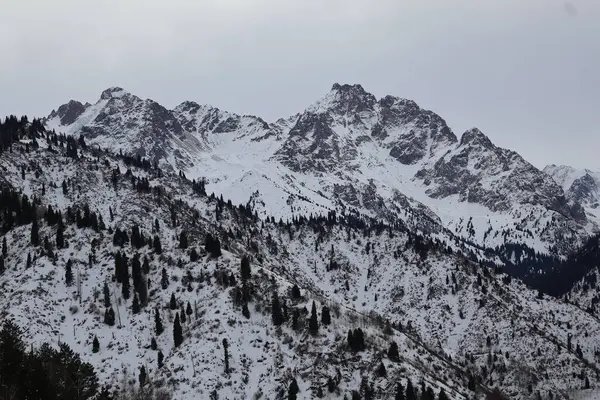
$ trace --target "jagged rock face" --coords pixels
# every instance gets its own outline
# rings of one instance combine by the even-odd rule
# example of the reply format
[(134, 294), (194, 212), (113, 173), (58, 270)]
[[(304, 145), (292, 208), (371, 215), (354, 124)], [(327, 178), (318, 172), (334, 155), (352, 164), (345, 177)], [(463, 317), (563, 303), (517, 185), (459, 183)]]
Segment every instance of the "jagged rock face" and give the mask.
[(418, 172), (417, 177), (424, 180), (429, 187), (428, 194), (435, 198), (442, 198), (453, 195), (458, 195), (462, 201), (482, 204), (494, 211), (507, 211), (515, 204), (528, 203), (534, 205), (540, 205), (557, 212), (568, 218), (573, 218), (580, 222), (585, 221), (585, 214), (568, 204), (563, 191), (557, 184), (515, 152), (497, 147), (479, 129), (473, 129), (464, 133), (458, 146), (436, 162), (431, 170), (424, 169)]
[(69, 125), (73, 123), (89, 106), (89, 104), (84, 105), (78, 101), (72, 100), (67, 103), (59, 107), (57, 111), (53, 111), (50, 115), (50, 118), (58, 117), (62, 125)]
[[(143, 100), (119, 88), (105, 90), (96, 104), (83, 106), (75, 101), (66, 104), (50, 115), (48, 124), (59, 131), (76, 135), (83, 134), (91, 143), (148, 157), (167, 169), (182, 169), (189, 177), (206, 179), (214, 188), (244, 204), (254, 195), (257, 204), (264, 204), (263, 215), (269, 215), (277, 210), (276, 217), (285, 219), (302, 212), (326, 213), (330, 209), (352, 209), (383, 220), (400, 220), (412, 227), (435, 233), (446, 228), (481, 245), (495, 247), (507, 242), (539, 244), (529, 232), (527, 238), (516, 231), (537, 232), (544, 245), (535, 250), (544, 252), (561, 242), (565, 253), (600, 222), (600, 215), (591, 222), (589, 215), (597, 188), (585, 177), (565, 187), (512, 151), (496, 147), (487, 136), (475, 128), (465, 132), (459, 141), (442, 117), (420, 107), (413, 101), (392, 96), (377, 99), (360, 85), (334, 84), (330, 92), (305, 110), (293, 116), (270, 123), (254, 116), (241, 116), (187, 100), (171, 111), (150, 100)], [(486, 209), (477, 211), (484, 222), (469, 228), (470, 204), (480, 205)], [(282, 200), (290, 197), (297, 199), (291, 205)], [(459, 211), (454, 204), (457, 198)]]
[(585, 202), (595, 204), (597, 205), (599, 197), (598, 182), (588, 173), (579, 178), (574, 181), (568, 191), (569, 198), (581, 203)]

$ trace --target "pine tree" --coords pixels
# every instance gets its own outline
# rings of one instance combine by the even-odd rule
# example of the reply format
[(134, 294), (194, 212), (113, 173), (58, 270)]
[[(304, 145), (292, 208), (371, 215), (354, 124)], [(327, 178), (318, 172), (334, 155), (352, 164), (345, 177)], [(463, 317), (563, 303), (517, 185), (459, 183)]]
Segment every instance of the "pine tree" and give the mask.
[(309, 330), (312, 335), (316, 335), (318, 332), (318, 321), (315, 301), (313, 300), (312, 304), (310, 321), (309, 322)]
[(157, 355), (157, 362), (159, 370), (163, 365), (164, 356), (161, 350), (160, 352), (160, 349)]
[(190, 260), (191, 262), (195, 262), (198, 261), (199, 257), (198, 252), (197, 254), (196, 248), (192, 248), (192, 250), (190, 252)]
[(292, 329), (294, 330), (298, 330), (299, 326), (299, 320), (300, 314), (298, 309), (296, 308), (295, 308), (292, 314)]
[(3, 258), (6, 258), (7, 256), (8, 251), (7, 248), (7, 243), (6, 236), (3, 237), (2, 248), (2, 254)]
[(249, 319), (250, 317), (250, 311), (249, 313), (248, 303), (245, 301), (242, 306), (242, 313), (245, 318)]
[(242, 281), (245, 282), (250, 279), (251, 275), (251, 271), (249, 259), (246, 255), (244, 255), (241, 260), (240, 272)]
[(107, 282), (104, 282), (103, 292), (104, 296), (104, 304), (105, 308), (109, 308), (111, 305), (110, 292), (109, 287)]
[(122, 286), (122, 295), (125, 300), (129, 299), (130, 295), (130, 291), (129, 272), (128, 267), (126, 262), (123, 263)]
[(132, 305), (132, 313), (134, 314), (138, 314), (140, 311), (140, 305), (137, 293), (134, 293), (134, 295)]
[(388, 351), (388, 359), (390, 359), (392, 361), (399, 361), (399, 357), (398, 346), (396, 342), (394, 340), (390, 345)]
[(225, 373), (228, 374), (229, 374), (229, 363), (228, 344), (227, 339), (224, 338), (222, 344), (223, 342), (224, 353)]
[(34, 246), (38, 246), (40, 242), (39, 233), (39, 229), (38, 224), (37, 217), (34, 215), (32, 223), (31, 234), (31, 244)]
[(94, 335), (93, 343), (93, 347), (92, 349), (93, 353), (98, 353), (100, 347), (99, 342), (96, 335), (95, 337)]
[(184, 231), (182, 231), (179, 238), (179, 248), (182, 249), (187, 249), (188, 245), (187, 233)]
[(387, 376), (387, 372), (385, 366), (383, 362), (380, 362), (380, 364), (378, 367), (377, 371), (377, 375), (380, 377), (385, 377)]
[(293, 299), (299, 299), (301, 296), (300, 290), (296, 284), (294, 284), (294, 286), (292, 288), (291, 295)]
[(179, 313), (176, 313), (176, 315), (173, 328), (174, 342), (175, 347), (179, 347), (182, 343), (183, 341), (183, 337), (182, 326), (181, 328)]
[(70, 258), (67, 262), (66, 266), (65, 275), (65, 282), (67, 286), (71, 286), (73, 283), (72, 261)]
[(142, 278), (138, 286), (139, 299), (140, 305), (140, 306), (144, 308), (148, 301), (148, 286), (147, 282), (148, 282), (146, 277), (142, 277)]
[(158, 308), (155, 308), (155, 332), (157, 336), (161, 336), (160, 335), (163, 331), (164, 330), (162, 322)]
[(139, 380), (140, 387), (143, 387), (145, 384), (147, 376), (146, 371), (144, 366), (140, 367)]
[(27, 257), (26, 264), (26, 269), (27, 269), (31, 268), (32, 264), (32, 260), (31, 255), (29, 252)]
[(412, 383), (409, 378), (408, 382), (407, 380), (406, 395), (406, 400), (417, 400), (417, 396), (416, 395), (415, 390)]
[(438, 400), (450, 400), (446, 393), (445, 392), (444, 388), (441, 388), (440, 392), (438, 396)]
[(155, 338), (153, 337), (152, 337), (150, 346), (153, 351), (157, 350), (157, 343)]
[(186, 323), (186, 317), (185, 308), (183, 304), (183, 303), (181, 304), (180, 319), (182, 323)]
[(58, 249), (61, 249), (65, 247), (64, 238), (64, 226), (61, 218), (58, 223), (57, 231), (56, 236), (56, 245)]
[(4, 273), (5, 270), (4, 257), (0, 257), (0, 275)]
[(173, 310), (177, 309), (177, 302), (174, 293), (172, 293), (169, 304), (170, 309)]
[(293, 378), (289, 386), (288, 391), (288, 400), (296, 400), (297, 398), (297, 393), (299, 392), (299, 388), (297, 382), (295, 378)]
[(112, 326), (114, 326), (115, 322), (115, 313), (112, 307), (109, 307), (105, 312), (104, 321), (107, 325)]
[(330, 311), (329, 309), (325, 304), (322, 308), (321, 317), (321, 321), (323, 325), (328, 326), (331, 322)]
[(275, 290), (272, 295), (272, 321), (275, 326), (280, 326), (283, 322), (283, 318), (281, 310), (281, 308), (278, 296), (277, 291)]
[(193, 312), (190, 302), (188, 300), (186, 309), (186, 313), (189, 319), (190, 317), (191, 319), (191, 316)]
[(169, 285), (169, 280), (166, 269), (164, 268), (162, 269), (161, 280), (161, 286), (163, 290), (167, 288)]
[(148, 257), (144, 257), (144, 260), (142, 268), (143, 273), (147, 275), (148, 274), (150, 273), (150, 266)]
[(162, 248), (159, 236), (157, 235), (155, 235), (153, 240), (153, 244), (154, 252), (159, 255), (162, 254)]
[(398, 383), (394, 400), (405, 400), (405, 396), (404, 389), (403, 385), (400, 383)]

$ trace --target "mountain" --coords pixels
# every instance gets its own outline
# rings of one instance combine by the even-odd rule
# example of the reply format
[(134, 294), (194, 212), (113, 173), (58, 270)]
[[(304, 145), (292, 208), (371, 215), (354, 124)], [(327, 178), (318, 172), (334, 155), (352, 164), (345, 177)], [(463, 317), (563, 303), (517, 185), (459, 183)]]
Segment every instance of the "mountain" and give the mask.
[[(497, 269), (487, 268), (466, 256), (481, 250), (443, 230), (428, 235), (398, 221), (394, 225), (349, 211), (333, 211), (321, 216), (297, 216), (285, 222), (272, 217), (259, 218), (250, 206), (207, 194), (209, 185), (159, 167), (148, 160), (91, 145), (84, 140), (51, 133), (36, 122), (10, 120), (0, 126), (0, 180), (2, 241), (7, 243), (0, 266), (0, 307), (3, 319), (12, 319), (23, 329), (27, 347), (38, 348), (41, 343), (67, 344), (93, 366), (101, 384), (120, 390), (139, 386), (137, 382), (142, 365), (146, 374), (143, 391), (164, 390), (177, 399), (216, 398), (285, 398), (297, 382), (297, 399), (322, 398), (341, 399), (355, 391), (365, 398), (393, 398), (398, 383), (406, 387), (409, 379), (421, 395), (429, 387), (438, 399), (442, 388), (450, 400), (482, 399), (496, 386), (511, 399), (568, 398), (599, 395), (600, 383), (596, 349), (600, 343), (600, 319), (572, 303), (538, 293)], [(180, 320), (182, 343), (175, 344), (176, 320)], [(158, 313), (165, 331), (157, 333), (155, 317)], [(240, 117), (237, 127), (255, 119)], [(159, 350), (164, 356), (163, 365), (158, 365)], [(396, 342), (398, 355), (388, 349)], [(94, 353), (94, 338), (98, 338), (98, 351)]]
[(259, 215), (287, 219), (300, 215), (325, 214), (331, 210), (351, 210), (392, 223), (399, 220), (411, 227), (433, 234), (448, 231), (460, 238), (489, 249), (514, 244), (527, 246), (533, 252), (564, 256), (583, 243), (586, 237), (598, 229), (597, 218), (589, 218), (583, 197), (566, 193), (562, 185), (512, 151), (497, 147), (480, 130), (472, 129), (464, 133), (459, 140), (441, 117), (410, 100), (389, 96), (378, 99), (359, 85), (335, 84), (324, 97), (297, 114), (269, 123), (258, 117), (238, 115), (189, 101), (169, 110), (150, 100), (143, 100), (119, 88), (107, 89), (93, 106), (72, 101), (52, 112), (45, 122), (49, 129), (76, 136), (83, 135), (88, 143), (116, 151), (143, 156), (167, 170), (184, 172), (187, 177), (206, 181), (209, 190), (239, 203), (250, 204)]
[(566, 198), (582, 205), (588, 217), (596, 221), (600, 220), (600, 171), (594, 171), (586, 169), (580, 170), (567, 166), (550, 165), (544, 168), (544, 172), (551, 176), (564, 190)]

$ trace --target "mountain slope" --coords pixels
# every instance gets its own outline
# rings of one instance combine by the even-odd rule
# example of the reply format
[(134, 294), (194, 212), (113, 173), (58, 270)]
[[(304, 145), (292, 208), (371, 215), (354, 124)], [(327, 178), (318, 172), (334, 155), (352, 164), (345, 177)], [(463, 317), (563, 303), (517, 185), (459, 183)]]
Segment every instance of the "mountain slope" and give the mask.
[[(0, 154), (1, 187), (35, 200), (39, 221), (39, 243), (49, 238), (49, 246), (31, 244), (32, 222), (8, 219), (5, 211), (0, 215), (7, 243), (6, 268), (0, 277), (2, 316), (14, 318), (22, 327), (30, 327), (32, 344), (67, 342), (93, 364), (104, 382), (120, 385), (124, 375), (133, 376), (144, 364), (153, 385), (168, 387), (177, 398), (249, 398), (260, 392), (266, 398), (276, 398), (295, 377), (300, 388), (299, 398), (314, 398), (321, 387), (327, 398), (340, 399), (368, 381), (380, 398), (390, 398), (398, 383), (423, 381), (436, 392), (443, 388), (452, 399), (482, 398), (491, 387), (498, 386), (513, 399), (528, 399), (531, 393), (566, 398), (586, 386), (600, 388), (593, 349), (600, 343), (600, 321), (575, 306), (536, 294), (523, 285), (464, 258), (447, 232), (439, 231), (434, 240), (400, 224), (391, 226), (350, 214), (331, 213), (321, 218), (296, 218), (288, 223), (256, 219), (251, 209), (205, 195), (201, 184), (156, 168), (141, 159), (119, 156), (45, 133), (31, 135)], [(148, 260), (148, 302), (137, 315), (132, 312), (134, 285), (127, 299), (115, 269), (115, 252), (125, 252), (133, 275), (133, 259)], [(184, 337), (181, 347), (174, 346), (172, 331), (174, 315), (189, 302), (193, 310), (183, 325)], [(246, 284), (249, 289), (249, 318), (243, 317), (241, 259), (245, 254), (251, 258), (251, 277)], [(307, 332), (313, 300), (320, 320), (324, 304), (331, 310), (332, 324), (320, 326), (316, 336)], [(287, 304), (288, 321), (276, 328), (271, 317), (273, 291)], [(58, 226), (48, 218), (50, 207), (64, 214), (66, 248), (55, 247)], [(346, 332), (360, 327), (366, 336), (365, 351), (349, 351)], [(115, 327), (104, 324), (104, 282), (108, 283), (111, 305), (117, 314)], [(204, 251), (209, 233), (221, 241), (222, 255), (216, 258)], [(153, 336), (165, 357), (163, 368), (156, 367), (157, 352), (149, 347)], [(228, 340), (231, 372), (225, 374), (222, 340)], [(66, 286), (64, 268), (72, 259), (75, 284)], [(392, 360), (385, 355), (392, 340), (399, 344), (399, 360)], [(166, 331), (156, 336), (154, 320), (155, 309), (161, 316)], [(93, 336), (100, 340), (100, 352), (91, 354)], [(387, 372), (385, 378), (375, 372), (383, 361)], [(151, 238), (158, 236), (162, 250), (159, 255)], [(186, 232), (188, 248), (182, 248), (181, 232)], [(301, 297), (293, 296), (293, 285), (300, 287)], [(337, 387), (328, 394), (329, 377)], [(124, 243), (117, 230), (128, 232)], [(198, 260), (192, 256), (191, 248), (198, 249)], [(175, 298), (175, 310), (170, 307), (172, 293)], [(136, 226), (145, 239), (135, 236)], [(299, 320), (294, 330), (295, 309)], [(168, 277), (163, 283), (163, 267)]]
[(74, 135), (83, 134), (88, 142), (115, 151), (145, 155), (166, 169), (181, 170), (190, 178), (205, 179), (211, 190), (238, 203), (251, 203), (259, 215), (287, 219), (295, 215), (325, 214), (330, 210), (352, 210), (393, 223), (398, 219), (412, 227), (431, 233), (449, 229), (453, 234), (484, 247), (493, 248), (509, 243), (523, 244), (538, 252), (564, 256), (581, 244), (587, 235), (597, 230), (597, 219), (589, 219), (579, 196), (567, 196), (562, 186), (514, 152), (496, 147), (483, 133), (476, 129), (465, 132), (459, 140), (441, 117), (409, 100), (388, 96), (378, 99), (358, 85), (334, 85), (328, 94), (296, 115), (270, 123), (253, 116), (241, 116), (187, 101), (169, 111), (148, 100), (142, 100), (119, 89), (107, 89), (96, 104), (84, 107), (79, 103), (70, 102), (51, 114), (46, 121), (48, 128)]

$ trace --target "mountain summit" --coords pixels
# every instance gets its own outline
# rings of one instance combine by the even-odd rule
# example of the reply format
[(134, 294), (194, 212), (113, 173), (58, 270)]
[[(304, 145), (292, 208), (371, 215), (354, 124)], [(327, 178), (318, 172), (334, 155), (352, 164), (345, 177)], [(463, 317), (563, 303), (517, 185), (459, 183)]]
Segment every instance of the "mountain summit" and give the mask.
[(537, 169), (515, 152), (498, 147), (476, 127), (464, 133), (459, 140), (441, 116), (422, 108), (413, 101), (389, 95), (378, 99), (361, 86), (335, 83), (323, 97), (297, 114), (269, 123), (256, 116), (242, 116), (187, 100), (171, 111), (151, 100), (143, 100), (117, 87), (105, 90), (94, 105), (70, 101), (48, 116), (47, 127), (72, 135), (82, 135), (90, 143), (126, 153), (143, 156), (167, 169), (184, 172), (186, 176), (205, 180), (212, 190), (243, 204), (251, 202), (260, 215), (272, 209), (277, 218), (290, 218), (295, 215), (324, 214), (333, 209), (352, 210), (388, 221), (399, 221), (429, 232), (448, 230), (459, 237), (489, 248), (520, 243), (542, 253), (565, 255), (598, 227), (596, 218), (589, 219), (587, 214), (593, 204), (587, 189), (580, 188), (577, 194), (569, 193), (546, 172)]

